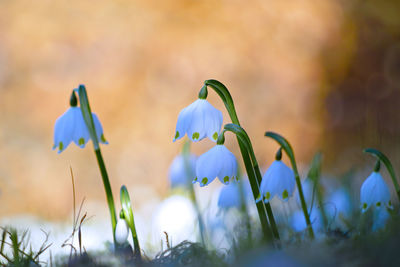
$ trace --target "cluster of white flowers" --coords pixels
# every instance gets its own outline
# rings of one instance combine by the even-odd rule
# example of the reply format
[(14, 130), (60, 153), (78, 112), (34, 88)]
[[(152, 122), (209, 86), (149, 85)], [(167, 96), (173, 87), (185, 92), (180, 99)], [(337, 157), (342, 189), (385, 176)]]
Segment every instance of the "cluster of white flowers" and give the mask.
[[(174, 140), (175, 141), (186, 135), (194, 142), (199, 141), (207, 137), (214, 142), (218, 139), (222, 124), (222, 112), (215, 108), (205, 99), (199, 98), (193, 103), (181, 111), (178, 118)], [(201, 186), (209, 185), (217, 176), (223, 184), (227, 184), (237, 177), (237, 162), (235, 157), (223, 144), (218, 144), (199, 157), (196, 163), (196, 174), (192, 183), (199, 182)]]

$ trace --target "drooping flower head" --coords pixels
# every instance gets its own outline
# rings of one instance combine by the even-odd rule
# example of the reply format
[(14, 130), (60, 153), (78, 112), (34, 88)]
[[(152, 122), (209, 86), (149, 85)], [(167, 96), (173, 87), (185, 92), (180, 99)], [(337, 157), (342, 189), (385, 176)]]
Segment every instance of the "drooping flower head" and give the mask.
[(169, 179), (171, 187), (183, 186), (184, 187), (191, 183), (191, 182), (196, 176), (196, 163), (197, 157), (192, 154), (187, 155), (181, 154), (176, 156), (172, 162), (169, 169)]
[(241, 181), (234, 181), (227, 185), (222, 187), (219, 193), (218, 200), (218, 207), (222, 209), (229, 209), (234, 207), (239, 208), (251, 197), (251, 190), (249, 182), (247, 179), (245, 180), (242, 179)]
[(215, 108), (206, 100), (207, 94), (207, 90), (204, 86), (199, 94), (199, 98), (193, 103), (182, 110), (179, 114), (176, 126), (175, 136), (173, 140), (174, 142), (187, 134), (191, 141), (199, 141), (206, 137), (207, 137), (213, 141), (216, 141), (221, 128), (222, 122), (223, 121), (222, 112)]
[[(86, 144), (90, 138), (90, 134), (83, 118), (81, 108), (77, 106), (77, 98), (74, 90), (71, 95), (70, 104), (70, 108), (62, 115), (57, 119), (54, 128), (54, 144), (53, 149), (58, 148), (58, 153), (60, 153), (67, 148), (72, 141), (79, 147), (84, 148)], [(102, 126), (96, 114), (92, 112), (93, 121), (95, 126), (96, 134), (100, 143), (109, 144), (104, 137), (103, 130)]]
[(201, 187), (210, 184), (216, 177), (224, 184), (229, 184), (230, 180), (237, 179), (237, 162), (235, 156), (224, 146), (224, 142), (223, 131), (220, 136), (223, 136), (218, 139), (217, 145), (212, 148), (200, 156), (197, 162), (196, 169), (196, 177), (193, 182), (199, 182)]
[(389, 188), (379, 172), (380, 166), (380, 161), (378, 161), (375, 167), (374, 171), (364, 182), (361, 187), (361, 195), (360, 193), (361, 200), (362, 212), (365, 212), (369, 207), (374, 206), (379, 207), (384, 206), (388, 208), (392, 208), (390, 197), (390, 193)]
[(262, 181), (260, 187), (260, 194), (265, 198), (265, 202), (269, 202), (276, 194), (281, 200), (286, 201), (292, 196), (295, 188), (295, 177), (293, 171), (281, 161), (281, 155), (282, 157), (281, 149), (279, 149), (276, 155), (276, 159), (270, 166), (263, 176)]

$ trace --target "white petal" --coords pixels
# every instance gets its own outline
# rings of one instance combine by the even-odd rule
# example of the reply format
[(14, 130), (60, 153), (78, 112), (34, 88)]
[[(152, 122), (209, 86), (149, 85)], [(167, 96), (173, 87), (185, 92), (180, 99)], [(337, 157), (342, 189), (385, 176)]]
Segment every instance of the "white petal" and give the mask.
[(108, 144), (108, 142), (104, 137), (103, 128), (100, 122), (100, 121), (95, 113), (92, 113), (93, 120), (97, 137), (98, 138), (98, 142), (104, 144)]
[(115, 238), (117, 243), (122, 245), (123, 244), (125, 243), (128, 237), (129, 231), (129, 229), (127, 223), (124, 219), (121, 219), (119, 218), (116, 225), (115, 232)]
[(67, 148), (71, 141), (72, 141), (73, 133), (74, 112), (77, 107), (70, 107), (66, 112), (57, 119), (55, 127), (55, 140), (56, 144), (55, 144), (59, 149), (58, 153), (60, 153)]
[(219, 180), (224, 184), (228, 184), (231, 179), (232, 181), (235, 176), (236, 178), (237, 173), (237, 164), (236, 159), (232, 152), (231, 152), (223, 145), (221, 145), (220, 152), (219, 150), (220, 156), (219, 155), (221, 167), (218, 175)]
[(173, 140), (173, 142), (182, 138), (186, 133), (188, 126), (188, 122), (189, 122), (188, 118), (189, 112), (187, 112), (191, 110), (191, 105), (181, 110), (181, 112), (179, 113), (177, 122), (176, 127), (175, 136)]
[(188, 137), (194, 142), (202, 140), (206, 135), (206, 122), (207, 124), (206, 118), (207, 108), (203, 99), (198, 99), (193, 103), (194, 107), (191, 113), (189, 114), (190, 122), (188, 125), (187, 132)]
[(220, 146), (218, 145), (212, 148), (208, 151), (201, 155), (198, 160), (196, 166), (196, 174), (197, 180), (200, 184), (200, 186), (204, 186), (207, 185), (213, 181), (218, 175), (221, 169), (220, 160), (219, 155), (220, 157), (219, 149), (220, 151)]
[(205, 113), (206, 119), (206, 124), (205, 129), (206, 127), (206, 133), (208, 138), (213, 141), (217, 141), (218, 137), (218, 135), (220, 132), (221, 127), (223, 118), (222, 116), (222, 112), (215, 108), (209, 103), (207, 102), (208, 105), (206, 115)]
[(86, 125), (80, 108), (76, 108), (75, 110), (74, 108), (74, 120), (72, 124), (74, 125), (73, 140), (78, 147), (84, 148), (86, 144), (90, 137), (89, 132)]

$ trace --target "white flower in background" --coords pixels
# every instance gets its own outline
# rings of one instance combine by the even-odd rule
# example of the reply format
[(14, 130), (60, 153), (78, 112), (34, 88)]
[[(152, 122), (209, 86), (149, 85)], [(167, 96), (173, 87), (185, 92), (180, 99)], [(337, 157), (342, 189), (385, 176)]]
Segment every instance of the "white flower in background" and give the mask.
[(197, 157), (193, 154), (186, 156), (182, 154), (174, 158), (170, 166), (169, 171), (169, 179), (171, 187), (183, 186), (187, 186), (196, 176), (196, 163)]
[(226, 209), (233, 208), (233, 207), (240, 208), (242, 204), (246, 204), (247, 201), (251, 195), (251, 190), (250, 185), (248, 180), (242, 180), (237, 182), (233, 182), (228, 185), (222, 187), (219, 193), (218, 202), (218, 207), (222, 209)]
[[(303, 211), (299, 210), (298, 210), (294, 212), (290, 218), (289, 223), (291, 227), (292, 227), (294, 231), (299, 232), (305, 231), (307, 228), (307, 224), (304, 215)], [(321, 213), (319, 209), (314, 208), (311, 210), (310, 217), (311, 225), (315, 231), (319, 231), (323, 229), (323, 222)]]
[(260, 187), (260, 192), (261, 196), (265, 197), (265, 202), (269, 202), (276, 194), (281, 200), (286, 201), (292, 196), (295, 188), (295, 177), (293, 171), (280, 160), (275, 160), (270, 166), (264, 175)]
[(390, 200), (390, 193), (389, 188), (379, 172), (374, 171), (364, 182), (361, 187), (361, 200), (362, 212), (364, 212), (371, 206), (380, 207), (384, 205), (388, 208), (392, 208)]
[(223, 121), (222, 112), (213, 107), (206, 99), (199, 99), (181, 111), (178, 117), (176, 128), (175, 136), (173, 140), (174, 142), (183, 137), (186, 133), (192, 141), (199, 141), (206, 137), (206, 136), (212, 140), (216, 141), (221, 128), (222, 122)]
[[(90, 134), (84, 120), (80, 107), (75, 106), (71, 106), (66, 112), (57, 119), (55, 124), (54, 131), (54, 144), (53, 149), (59, 148), (58, 154), (67, 148), (69, 144), (73, 141), (77, 145), (83, 149), (90, 138)], [(104, 144), (108, 144), (104, 137), (103, 133), (103, 129), (101, 124), (96, 114), (92, 113), (94, 123), (96, 132), (99, 142)]]
[(339, 218), (343, 217), (347, 218), (351, 216), (352, 208), (352, 201), (350, 196), (348, 192), (345, 188), (339, 188), (332, 193), (327, 200), (325, 204), (325, 208), (326, 212), (330, 219), (335, 218)]
[(127, 240), (129, 232), (129, 229), (127, 223), (125, 219), (118, 218), (118, 219), (115, 230), (115, 239), (118, 244), (124, 244)]
[(213, 181), (217, 176), (223, 184), (228, 184), (232, 180), (237, 177), (237, 162), (235, 156), (222, 144), (218, 144), (212, 148), (208, 151), (200, 156), (197, 162), (196, 167), (196, 177), (193, 182), (199, 182), (201, 187), (207, 185)]

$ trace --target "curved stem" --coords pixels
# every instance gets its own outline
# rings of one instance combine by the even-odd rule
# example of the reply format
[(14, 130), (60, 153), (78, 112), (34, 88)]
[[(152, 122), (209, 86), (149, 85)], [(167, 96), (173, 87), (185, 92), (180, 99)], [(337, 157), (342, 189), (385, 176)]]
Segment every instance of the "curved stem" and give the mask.
[(306, 222), (309, 233), (310, 238), (314, 240), (314, 232), (311, 223), (310, 218), (305, 200), (301, 182), (299, 173), (298, 173), (296, 161), (295, 159), (293, 150), (290, 144), (285, 138), (278, 134), (273, 132), (267, 132), (266, 131), (265, 136), (269, 137), (277, 141), (284, 150), (288, 156), (291, 162), (292, 168), (295, 175), (296, 184), (299, 192), (299, 196), (301, 203), (301, 205)]
[(376, 149), (372, 148), (368, 148), (363, 151), (366, 153), (372, 154), (384, 163), (389, 173), (396, 191), (399, 200), (400, 202), (400, 187), (398, 182), (392, 165), (389, 159), (380, 151)]
[[(245, 130), (241, 127), (235, 124), (227, 124), (223, 127), (225, 131), (230, 131), (237, 135), (241, 141), (245, 146), (250, 157), (256, 180), (258, 184), (258, 191), (260, 186), (262, 178), (258, 163), (252, 146), (249, 138)], [(264, 203), (266, 206), (266, 209), (269, 220), (273, 233), (276, 239), (280, 239), (279, 233), (270, 205), (266, 205), (269, 204), (269, 203)]]
[[(273, 223), (275, 222), (270, 204), (271, 203), (257, 202), (256, 200), (260, 194), (259, 191), (259, 187), (261, 183), (261, 174), (257, 164), (255, 167), (251, 162), (250, 156), (247, 148), (245, 143), (251, 147), (253, 151), (251, 143), (249, 138), (248, 142), (242, 142), (238, 136), (237, 137), (239, 146), (244, 163), (246, 171), (248, 175), (250, 184), (252, 189), (254, 199), (256, 203), (257, 209), (264, 234), (265, 239), (270, 239), (270, 227), (268, 222)], [(220, 82), (216, 80), (211, 79), (205, 81), (204, 85), (210, 87), (219, 95), (225, 106), (233, 124), (240, 126), (240, 123), (235, 109), (233, 100), (227, 88)], [(279, 239), (279, 234), (275, 238)]]

